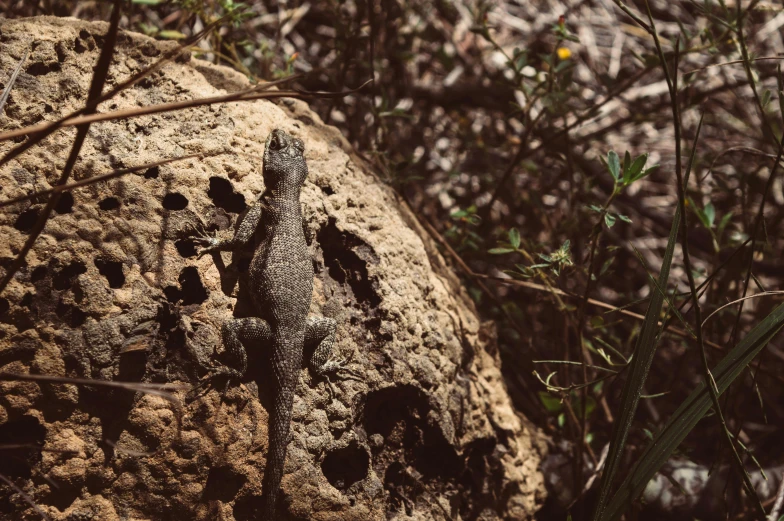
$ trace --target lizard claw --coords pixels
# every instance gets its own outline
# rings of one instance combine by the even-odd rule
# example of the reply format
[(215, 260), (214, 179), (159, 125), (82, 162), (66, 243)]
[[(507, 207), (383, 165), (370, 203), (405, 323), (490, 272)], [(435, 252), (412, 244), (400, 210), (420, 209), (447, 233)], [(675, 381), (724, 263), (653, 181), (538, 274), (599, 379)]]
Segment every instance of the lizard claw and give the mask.
[(354, 371), (348, 368), (347, 366), (353, 359), (353, 352), (350, 358), (345, 358), (342, 357), (337, 359), (329, 360), (319, 369), (319, 374), (325, 377), (329, 383), (329, 375), (331, 374), (342, 379), (352, 379), (358, 381), (362, 381), (361, 376)]
[(217, 251), (217, 246), (220, 241), (215, 237), (213, 233), (207, 230), (203, 223), (199, 222), (193, 228), (193, 234), (190, 239), (197, 249), (197, 258), (200, 258), (206, 254)]
[(216, 245), (217, 246), (219, 241), (216, 237), (207, 237), (196, 237), (192, 238), (193, 243), (197, 246), (197, 259), (209, 253), (217, 251)]

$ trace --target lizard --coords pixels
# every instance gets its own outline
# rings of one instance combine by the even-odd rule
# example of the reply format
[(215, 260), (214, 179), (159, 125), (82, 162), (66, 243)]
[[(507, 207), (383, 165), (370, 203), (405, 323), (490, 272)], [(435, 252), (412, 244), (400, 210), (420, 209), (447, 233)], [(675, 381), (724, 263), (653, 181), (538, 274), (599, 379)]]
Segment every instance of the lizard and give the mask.
[(340, 371), (352, 372), (344, 367), (345, 360), (331, 360), (337, 325), (333, 318), (308, 315), (313, 289), (314, 268), (306, 240), (300, 198), (300, 192), (308, 173), (303, 141), (275, 128), (266, 139), (262, 171), (265, 191), (238, 221), (232, 238), (222, 240), (202, 234), (193, 238), (199, 256), (225, 251), (233, 251), (247, 244), (256, 236), (257, 241), (247, 276), (254, 316), (227, 320), (222, 326), (221, 335), (227, 354), (236, 362), (236, 367), (222, 367), (212, 371), (204, 380), (223, 375), (231, 379), (241, 380), (247, 369), (247, 349), (270, 348), (274, 395), (269, 422), (268, 457), (263, 479), (262, 519), (273, 521), (286, 456), (291, 420), (293, 399), (302, 365), (304, 346), (315, 346), (309, 365), (312, 371), (321, 376)]

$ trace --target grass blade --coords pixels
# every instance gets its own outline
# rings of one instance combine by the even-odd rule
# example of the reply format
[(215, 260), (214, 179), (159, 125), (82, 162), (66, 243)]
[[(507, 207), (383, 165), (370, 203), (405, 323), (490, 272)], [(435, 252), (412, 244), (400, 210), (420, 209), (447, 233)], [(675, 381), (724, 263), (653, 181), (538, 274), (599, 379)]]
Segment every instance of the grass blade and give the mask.
[[(653, 290), (652, 294), (642, 327), (642, 331), (637, 340), (628, 376), (621, 395), (621, 409), (614, 423), (609, 452), (600, 486), (599, 496), (593, 518), (594, 521), (605, 518), (603, 514), (613, 481), (625, 448), (625, 444), (643, 388), (644, 383), (650, 368), (659, 336), (659, 318), (664, 300), (664, 292)], [(665, 288), (668, 282), (673, 255), (681, 220), (680, 206), (677, 205), (656, 287)], [(702, 123), (701, 118), (694, 144), (684, 177), (684, 185), (688, 182), (695, 155), (697, 141)]]
[[(613, 521), (619, 518), (631, 501), (638, 497), (648, 482), (697, 423), (711, 409), (712, 399), (705, 383), (701, 382), (674, 413), (665, 426), (655, 436), (606, 508), (601, 521)], [(784, 303), (775, 309), (726, 355), (712, 372), (719, 394), (723, 393), (762, 349), (784, 326)]]
[[(651, 298), (634, 352), (634, 356), (629, 369), (629, 373), (621, 395), (621, 409), (614, 424), (607, 461), (600, 485), (599, 497), (593, 520), (604, 519), (602, 515), (610, 490), (611, 485), (625, 448), (625, 443), (642, 391), (643, 386), (652, 362), (658, 337), (659, 327), (658, 323), (664, 299), (662, 292), (654, 291)], [(658, 279), (659, 288), (666, 286), (668, 279), (681, 216), (680, 209), (676, 210)]]

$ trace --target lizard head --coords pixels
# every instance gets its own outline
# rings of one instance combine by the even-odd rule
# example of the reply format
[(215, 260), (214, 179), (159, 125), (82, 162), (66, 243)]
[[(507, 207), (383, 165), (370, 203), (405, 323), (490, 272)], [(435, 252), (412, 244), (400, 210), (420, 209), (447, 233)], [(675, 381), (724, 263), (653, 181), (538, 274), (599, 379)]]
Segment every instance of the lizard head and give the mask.
[(267, 138), (265, 146), (263, 169), (263, 174), (265, 185), (274, 190), (299, 189), (304, 182), (308, 172), (304, 156), (304, 143), (299, 139), (293, 137), (281, 129), (274, 129)]

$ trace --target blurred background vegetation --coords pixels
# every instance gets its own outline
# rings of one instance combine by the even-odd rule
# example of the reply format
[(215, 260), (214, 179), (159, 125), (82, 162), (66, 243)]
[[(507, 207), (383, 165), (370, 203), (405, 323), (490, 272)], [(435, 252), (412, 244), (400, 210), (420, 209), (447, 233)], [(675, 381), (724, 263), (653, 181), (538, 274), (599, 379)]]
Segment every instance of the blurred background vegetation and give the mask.
[[(702, 320), (714, 313), (701, 329), (707, 361), (711, 367), (783, 300), (774, 294), (724, 306), (746, 296), (783, 287), (784, 201), (782, 174), (775, 168), (782, 127), (782, 95), (777, 70), (784, 55), (784, 11), (779, 3), (755, 1), (635, 0), (624, 3), (608, 0), (295, 0), (131, 0), (121, 27), (162, 39), (184, 39), (222, 17), (220, 28), (192, 49), (194, 56), (238, 69), (256, 83), (304, 73), (295, 83), (309, 91), (342, 91), (376, 80), (361, 91), (340, 99), (314, 99), (312, 107), (324, 121), (337, 126), (382, 179), (398, 191), (441, 245), (486, 319), (495, 319), (506, 382), (519, 410), (563, 446), (579, 493), (608, 445), (621, 400), (624, 373), (636, 344), (663, 259), (678, 198), (678, 176), (696, 145), (691, 175), (684, 193), (690, 262), (686, 264), (680, 244), (676, 247), (662, 312), (656, 317), (671, 328), (658, 334), (658, 346), (622, 460), (630, 462), (704, 376), (689, 274), (699, 290)], [(721, 398), (722, 415), (745, 463), (765, 467), (784, 463), (784, 341), (778, 337), (759, 354)], [(112, 5), (99, 1), (1, 0), (0, 7), (6, 18), (48, 14), (106, 21)], [(678, 451), (693, 461), (716, 468), (732, 459), (714, 414), (699, 422)], [(736, 475), (722, 491), (725, 518), (756, 518)], [(575, 520), (591, 513), (580, 506), (586, 495), (572, 508)], [(665, 77), (662, 55), (673, 78)], [(769, 509), (774, 500), (761, 498)]]

